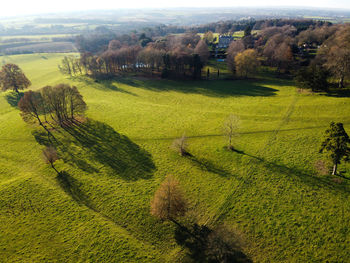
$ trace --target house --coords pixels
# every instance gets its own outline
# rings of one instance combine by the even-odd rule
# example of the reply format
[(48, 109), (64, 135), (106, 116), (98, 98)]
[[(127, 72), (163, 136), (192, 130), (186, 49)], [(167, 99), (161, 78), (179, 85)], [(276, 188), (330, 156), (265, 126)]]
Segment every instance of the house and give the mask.
[(217, 48), (221, 49), (222, 48), (228, 48), (232, 40), (233, 42), (234, 38), (231, 36), (220, 35), (219, 38), (219, 39), (218, 43)]

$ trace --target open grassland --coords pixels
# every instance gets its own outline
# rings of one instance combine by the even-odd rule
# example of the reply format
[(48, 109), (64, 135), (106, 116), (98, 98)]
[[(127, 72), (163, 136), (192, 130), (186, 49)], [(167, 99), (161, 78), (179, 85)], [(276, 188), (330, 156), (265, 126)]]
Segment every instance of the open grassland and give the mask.
[[(311, 94), (299, 94), (291, 81), (262, 79), (254, 81), (204, 81), (188, 82), (124, 78), (114, 81), (95, 82), (84, 77), (70, 78), (62, 76), (56, 68), (64, 54), (36, 54), (2, 57), (3, 62), (17, 63), (31, 80), (33, 89), (62, 82), (77, 85), (89, 107), (88, 114), (89, 120), (79, 127), (53, 132), (58, 140), (56, 146), (62, 159), (56, 163), (58, 169), (64, 171), (59, 178), (42, 160), (41, 151), (46, 143), (46, 138), (39, 129), (23, 122), (16, 107), (16, 97), (10, 92), (0, 93), (0, 262), (184, 262), (184, 250), (174, 242), (172, 223), (161, 223), (149, 215), (149, 202), (155, 191), (166, 175), (172, 174), (179, 180), (190, 203), (188, 216), (193, 221), (213, 226), (224, 224), (241, 240), (244, 252), (257, 262), (346, 262), (350, 257), (350, 187), (348, 178), (336, 183), (329, 176), (316, 176), (313, 164), (322, 157), (318, 152), (324, 131), (331, 121), (345, 122), (346, 131), (350, 132), (350, 99), (346, 97), (333, 97)], [(237, 153), (224, 150), (225, 139), (222, 135), (222, 123), (231, 112), (241, 118), (240, 136), (236, 140)], [(189, 137), (191, 158), (181, 157), (171, 150), (172, 141), (184, 133)], [(349, 166), (341, 165), (340, 169), (345, 177), (350, 177)]]

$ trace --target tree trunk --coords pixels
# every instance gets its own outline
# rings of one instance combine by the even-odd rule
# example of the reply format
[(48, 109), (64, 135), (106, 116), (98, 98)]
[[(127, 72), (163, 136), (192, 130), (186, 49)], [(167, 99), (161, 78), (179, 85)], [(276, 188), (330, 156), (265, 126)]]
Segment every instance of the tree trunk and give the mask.
[(332, 175), (336, 175), (337, 173), (337, 164), (334, 164), (333, 168)]
[(55, 167), (53, 163), (50, 163), (52, 168), (53, 168), (55, 172), (59, 175), (60, 173)]
[(341, 76), (339, 82), (339, 87), (340, 89), (344, 88), (344, 76)]

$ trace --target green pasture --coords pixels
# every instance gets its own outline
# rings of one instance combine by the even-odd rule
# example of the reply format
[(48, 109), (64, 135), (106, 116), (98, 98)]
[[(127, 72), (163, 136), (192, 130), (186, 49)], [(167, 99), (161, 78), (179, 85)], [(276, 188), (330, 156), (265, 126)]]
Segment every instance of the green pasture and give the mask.
[[(0, 92), (0, 262), (186, 262), (186, 251), (174, 241), (174, 224), (154, 219), (149, 212), (149, 205), (154, 192), (167, 175), (172, 174), (178, 179), (189, 203), (187, 217), (178, 220), (184, 224), (195, 222), (213, 227), (224, 224), (232, 233), (232, 239), (240, 239), (243, 252), (255, 262), (345, 262), (350, 258), (350, 183), (350, 165), (340, 165), (343, 178), (317, 175), (313, 164), (324, 157), (318, 153), (324, 131), (331, 121), (343, 122), (348, 133), (350, 133), (350, 98), (340, 94), (327, 95), (299, 93), (292, 81), (270, 78), (243, 80), (179, 81), (125, 77), (110, 81), (94, 81), (85, 77), (66, 77), (59, 72), (57, 66), (65, 54), (34, 54), (1, 57), (1, 63), (17, 63), (31, 81), (33, 90), (63, 82), (77, 86), (88, 106), (87, 121), (81, 126), (55, 130), (55, 145), (61, 158), (56, 165), (62, 173), (59, 177), (43, 160), (41, 151), (47, 143), (47, 136), (37, 126), (23, 122), (16, 106), (17, 96), (11, 92)], [(227, 151), (224, 147), (227, 140), (222, 135), (222, 124), (230, 113), (240, 116), (239, 136), (234, 141), (236, 152)], [(171, 149), (172, 141), (183, 134), (187, 135), (191, 157), (181, 157)]]

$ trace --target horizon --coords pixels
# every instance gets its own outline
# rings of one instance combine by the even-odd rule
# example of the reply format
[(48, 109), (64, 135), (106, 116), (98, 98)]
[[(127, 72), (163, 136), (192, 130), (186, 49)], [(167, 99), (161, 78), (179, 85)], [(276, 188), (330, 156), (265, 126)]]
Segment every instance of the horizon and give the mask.
[[(262, 5), (259, 1), (255, 0), (247, 1), (243, 4), (239, 3), (232, 3), (232, 1), (224, 0), (218, 5), (208, 1), (197, 1), (197, 0), (189, 2), (182, 0), (177, 1), (177, 4), (168, 3), (166, 4), (162, 3), (161, 5), (159, 0), (154, 0), (148, 1), (146, 6), (143, 1), (137, 0), (128, 1), (128, 3), (118, 4), (109, 0), (102, 0), (97, 3), (85, 3), (81, 5), (82, 1), (71, 2), (67, 0), (63, 0), (56, 4), (46, 5), (44, 0), (36, 0), (29, 2), (23, 1), (8, 3), (0, 10), (0, 19), (17, 17), (41, 15), (58, 14), (82, 12), (130, 10), (148, 9), (146, 10), (160, 10), (164, 9), (168, 10), (175, 9), (198, 9), (211, 8), (220, 9), (224, 8), (235, 9), (247, 8), (280, 9), (288, 8), (289, 9), (317, 9), (335, 11), (350, 11), (350, 3), (345, 0), (331, 1), (326, 0), (320, 1), (316, 1), (312, 0), (307, 2), (299, 0), (293, 1), (286, 1), (282, 4), (275, 0), (268, 0)], [(19, 3), (22, 7), (21, 10), (18, 10)]]

